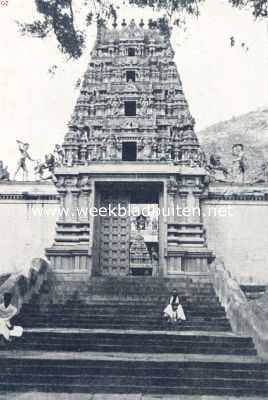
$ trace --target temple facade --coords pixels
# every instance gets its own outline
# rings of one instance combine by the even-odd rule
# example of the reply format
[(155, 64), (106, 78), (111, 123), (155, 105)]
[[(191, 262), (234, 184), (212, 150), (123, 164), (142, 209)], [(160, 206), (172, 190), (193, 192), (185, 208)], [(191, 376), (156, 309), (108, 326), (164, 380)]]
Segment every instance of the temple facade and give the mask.
[(145, 27), (142, 21), (137, 25), (133, 19), (128, 26), (123, 20), (121, 28), (109, 29), (99, 23), (96, 41), (88, 66), (81, 83), (79, 95), (63, 143), (65, 158), (63, 166), (56, 169), (57, 187), (62, 211), (57, 222), (55, 241), (46, 252), (56, 274), (75, 274), (76, 280), (84, 280), (92, 276), (140, 276), (169, 277), (187, 274), (206, 277), (212, 254), (208, 249), (200, 209), (200, 202), (207, 190), (207, 173), (204, 167), (204, 157), (194, 130), (194, 121), (184, 94), (168, 33), (151, 26)]

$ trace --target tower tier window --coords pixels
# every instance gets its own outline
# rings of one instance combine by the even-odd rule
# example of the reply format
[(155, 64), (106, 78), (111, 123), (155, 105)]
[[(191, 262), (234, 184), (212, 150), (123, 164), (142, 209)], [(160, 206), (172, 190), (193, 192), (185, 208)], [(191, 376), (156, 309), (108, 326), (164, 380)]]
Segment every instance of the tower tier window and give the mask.
[(123, 142), (122, 145), (122, 160), (125, 161), (136, 161), (137, 159), (137, 143), (135, 142)]
[(126, 71), (126, 80), (127, 82), (131, 81), (135, 82), (136, 78), (136, 76), (135, 71)]
[(136, 101), (125, 101), (125, 116), (136, 116)]
[(135, 56), (135, 48), (128, 48), (128, 56)]

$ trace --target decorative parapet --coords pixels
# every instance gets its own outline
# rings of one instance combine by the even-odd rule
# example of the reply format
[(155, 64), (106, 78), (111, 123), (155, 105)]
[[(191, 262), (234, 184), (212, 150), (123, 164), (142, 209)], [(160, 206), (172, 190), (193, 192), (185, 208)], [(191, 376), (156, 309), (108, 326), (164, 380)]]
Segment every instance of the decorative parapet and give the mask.
[(210, 200), (238, 201), (268, 201), (268, 184), (239, 184), (215, 183), (209, 185), (207, 199)]
[(25, 182), (17, 181), (5, 181), (0, 183), (0, 203), (11, 202), (15, 202), (30, 203), (34, 202), (57, 203), (59, 202), (58, 194), (54, 184), (51, 182), (45, 182), (35, 181), (31, 182), (29, 181)]
[(233, 331), (238, 334), (252, 337), (259, 356), (268, 361), (268, 292), (267, 290), (261, 298), (253, 301), (248, 301), (245, 295), (241, 289), (237, 281), (232, 277), (230, 272), (226, 269), (222, 260), (216, 259), (210, 266), (210, 270), (216, 293), (218, 296), (221, 303), (224, 307), (231, 324)]
[(46, 259), (40, 258), (36, 258), (32, 260), (30, 268), (27, 275), (20, 273), (12, 273), (4, 282), (0, 287), (0, 298), (2, 298), (3, 294), (7, 292), (11, 293), (13, 298), (12, 302), (18, 309), (20, 311), (22, 304), (29, 301), (33, 295), (39, 293), (41, 287), (43, 283), (47, 280), (47, 276), (50, 263)]

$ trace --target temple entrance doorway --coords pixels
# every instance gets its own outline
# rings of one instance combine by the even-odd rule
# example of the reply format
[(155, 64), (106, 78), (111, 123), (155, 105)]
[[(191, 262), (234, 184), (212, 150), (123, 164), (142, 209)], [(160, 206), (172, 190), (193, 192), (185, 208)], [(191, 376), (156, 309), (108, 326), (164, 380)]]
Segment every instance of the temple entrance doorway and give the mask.
[(153, 183), (97, 183), (96, 190), (97, 207), (99, 211), (96, 220), (94, 239), (95, 267), (94, 266), (95, 275), (122, 276), (154, 276), (158, 275), (159, 253), (159, 201), (160, 185)]

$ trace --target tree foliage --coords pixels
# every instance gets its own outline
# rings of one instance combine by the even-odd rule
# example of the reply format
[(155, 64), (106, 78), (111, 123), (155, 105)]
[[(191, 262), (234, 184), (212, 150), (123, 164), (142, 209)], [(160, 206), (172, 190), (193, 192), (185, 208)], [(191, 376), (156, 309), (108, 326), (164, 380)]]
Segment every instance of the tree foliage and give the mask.
[[(36, 21), (29, 23), (19, 23), (20, 31), (24, 34), (28, 34), (40, 38), (44, 38), (50, 35), (55, 35), (60, 50), (69, 57), (76, 59), (81, 56), (85, 45), (86, 34), (85, 30), (79, 29), (76, 25), (76, 14), (74, 10), (74, 0), (35, 0), (37, 15)], [(126, 0), (129, 4), (141, 7), (149, 7), (153, 10), (163, 12), (164, 17), (158, 18), (157, 22), (151, 20), (150, 24), (155, 24), (163, 30), (167, 30), (168, 25), (175, 25), (179, 26), (185, 22), (185, 17), (188, 15), (199, 17), (200, 13), (200, 5), (206, 0)], [(118, 16), (119, 8), (115, 3), (110, 0), (81, 0), (83, 8), (86, 12), (85, 25), (89, 26), (93, 21), (104, 22), (111, 20), (116, 23)], [(227, 0), (231, 6), (241, 9), (249, 8), (256, 19), (267, 18), (268, 0)]]

